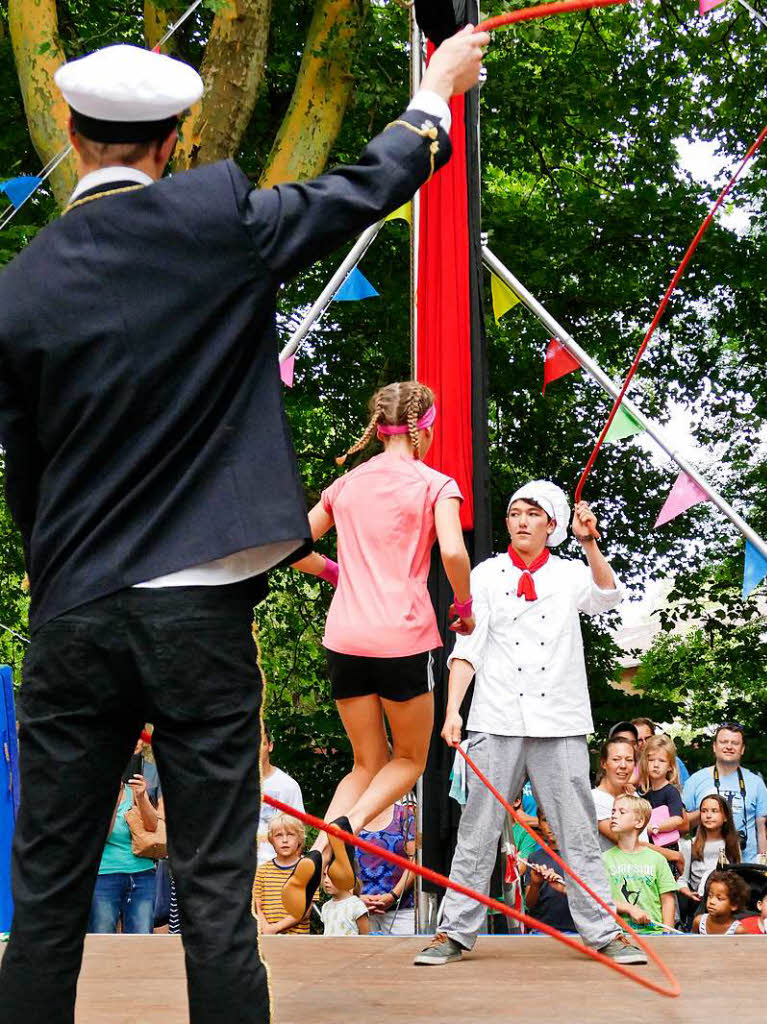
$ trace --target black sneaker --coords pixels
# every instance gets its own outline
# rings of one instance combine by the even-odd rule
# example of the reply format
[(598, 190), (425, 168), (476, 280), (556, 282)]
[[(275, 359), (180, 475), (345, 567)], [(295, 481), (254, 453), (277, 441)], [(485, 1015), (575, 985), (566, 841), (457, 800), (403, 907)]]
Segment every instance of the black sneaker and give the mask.
[(282, 901), (287, 913), (302, 921), (311, 906), (313, 898), (320, 884), (322, 873), (322, 855), (317, 851), (310, 851), (299, 860), (287, 880), (282, 891)]
[[(353, 890), (356, 882), (355, 859), (355, 847), (327, 832), (328, 838), (332, 852), (332, 856), (327, 869), (328, 876), (335, 887), (340, 890), (346, 892)], [(348, 833), (353, 832), (348, 817), (342, 816), (330, 823)]]

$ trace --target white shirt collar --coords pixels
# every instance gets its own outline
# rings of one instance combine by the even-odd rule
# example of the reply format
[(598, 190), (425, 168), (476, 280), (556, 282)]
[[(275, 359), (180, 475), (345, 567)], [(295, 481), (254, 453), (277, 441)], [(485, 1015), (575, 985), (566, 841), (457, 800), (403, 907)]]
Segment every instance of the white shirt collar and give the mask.
[(135, 167), (115, 166), (108, 166), (88, 173), (79, 181), (70, 199), (71, 203), (86, 191), (95, 187), (117, 181), (129, 181), (147, 185), (152, 184), (154, 180), (149, 174)]

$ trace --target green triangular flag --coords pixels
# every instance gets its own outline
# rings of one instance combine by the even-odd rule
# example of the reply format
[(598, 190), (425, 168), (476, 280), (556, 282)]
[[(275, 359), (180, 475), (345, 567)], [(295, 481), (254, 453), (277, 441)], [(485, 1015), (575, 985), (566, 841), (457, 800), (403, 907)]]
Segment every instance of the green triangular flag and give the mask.
[(643, 431), (645, 428), (629, 413), (621, 405), (618, 409), (611, 425), (605, 437), (605, 442), (616, 441)]

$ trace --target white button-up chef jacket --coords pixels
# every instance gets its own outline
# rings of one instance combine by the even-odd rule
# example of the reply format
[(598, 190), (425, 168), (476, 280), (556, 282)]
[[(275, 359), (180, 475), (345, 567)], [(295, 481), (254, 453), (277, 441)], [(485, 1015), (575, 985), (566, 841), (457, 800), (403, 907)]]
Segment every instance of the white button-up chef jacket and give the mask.
[(618, 606), (625, 592), (616, 577), (616, 589), (604, 590), (595, 585), (589, 565), (553, 555), (533, 576), (538, 599), (529, 602), (516, 594), (521, 571), (514, 566), (507, 552), (487, 559), (470, 573), (476, 629), (470, 636), (459, 636), (447, 665), (457, 658), (469, 662), (475, 669), (475, 688), (467, 726), (468, 730), (509, 736), (554, 737), (585, 735), (593, 731), (579, 614), (596, 615)]

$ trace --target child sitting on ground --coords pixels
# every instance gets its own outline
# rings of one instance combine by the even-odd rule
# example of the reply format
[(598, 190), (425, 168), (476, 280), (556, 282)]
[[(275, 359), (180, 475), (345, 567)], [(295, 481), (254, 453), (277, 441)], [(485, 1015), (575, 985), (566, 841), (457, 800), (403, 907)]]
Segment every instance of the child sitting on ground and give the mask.
[(257, 870), (252, 891), (252, 914), (258, 918), (260, 934), (308, 934), (310, 929), (309, 912), (300, 920), (288, 914), (283, 904), (282, 893), (284, 885), (302, 854), (305, 846), (305, 829), (300, 821), (284, 814), (277, 814), (269, 821), (267, 836), (276, 854), (274, 858), (260, 865)]
[(700, 822), (693, 841), (682, 839), (679, 845), (684, 858), (684, 864), (678, 883), (681, 916), (686, 930), (690, 928), (704, 894), (706, 882), (710, 874), (723, 863), (738, 864), (741, 860), (740, 846), (729, 803), (721, 794), (712, 794), (702, 799), (699, 810)]
[(610, 883), (612, 897), (620, 914), (629, 919), (637, 931), (648, 932), (659, 930), (658, 925), (673, 927), (675, 918), (675, 898), (676, 883), (667, 862), (661, 854), (652, 849), (639, 845), (639, 836), (652, 815), (649, 802), (637, 796), (623, 795), (616, 798), (612, 809), (611, 826), (617, 845), (603, 852), (603, 859)]
[[(526, 863), (528, 867), (525, 877), (525, 908), (538, 920), (562, 932), (575, 933), (576, 929), (569, 908), (563, 876), (563, 870), (550, 855), (539, 847), (528, 856)], [(559, 852), (556, 838), (545, 816), (543, 809), (538, 806), (538, 828), (543, 839), (555, 852)]]
[(370, 927), (368, 909), (359, 896), (362, 884), (357, 880), (354, 891), (341, 891), (333, 884), (326, 871), (323, 876), (323, 889), (331, 898), (322, 905), (321, 913), (325, 936), (336, 936), (370, 935)]
[(708, 935), (737, 934), (740, 923), (735, 915), (747, 908), (749, 892), (746, 882), (735, 872), (716, 870), (709, 876), (706, 900), (706, 912), (695, 917), (692, 929), (693, 933)]
[(684, 807), (679, 789), (679, 777), (676, 747), (671, 739), (664, 735), (654, 735), (646, 740), (641, 754), (639, 766), (639, 794), (649, 802), (653, 810), (666, 807), (666, 817), (648, 826), (650, 840), (669, 849), (678, 850), (677, 841), (670, 843), (663, 841), (664, 834), (684, 829), (686, 818)]
[(736, 934), (748, 934), (763, 935), (767, 934), (767, 892), (765, 892), (757, 903), (758, 915), (746, 917), (740, 920), (736, 929)]

